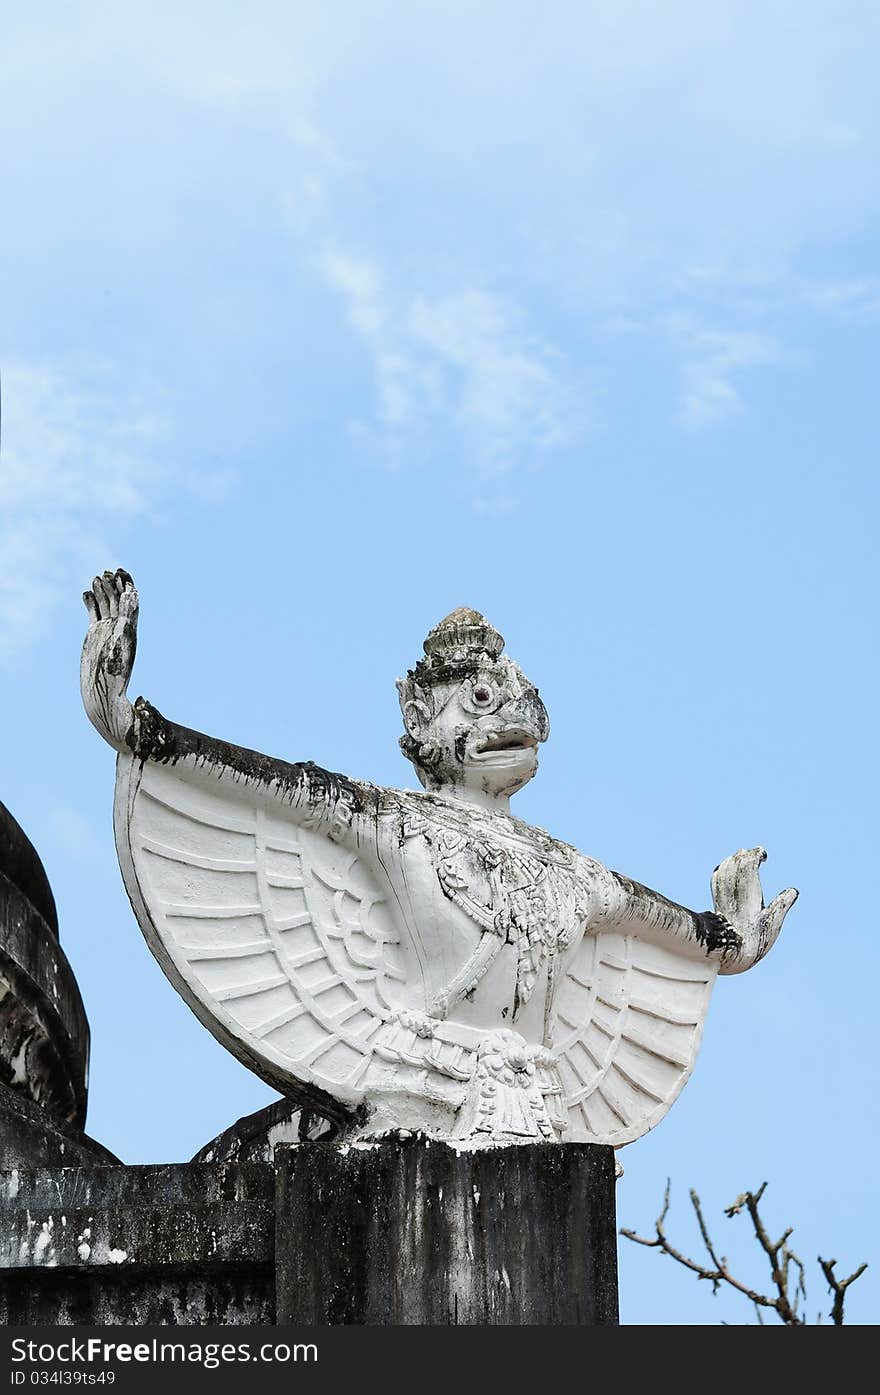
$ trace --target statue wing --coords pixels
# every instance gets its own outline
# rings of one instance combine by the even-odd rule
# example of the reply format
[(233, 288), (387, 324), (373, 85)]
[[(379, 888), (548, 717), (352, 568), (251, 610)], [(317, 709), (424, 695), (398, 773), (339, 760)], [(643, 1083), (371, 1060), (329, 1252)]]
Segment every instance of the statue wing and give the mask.
[(359, 1103), (373, 1052), (373, 1037), (391, 1017), (396, 988), (404, 979), (398, 933), (392, 913), (366, 859), (315, 818), (310, 828), (292, 817), (290, 806), (269, 780), (248, 778), (191, 754), (164, 764), (123, 754), (118, 759), (115, 819), (117, 846), (126, 887), (145, 937), (164, 971), (204, 1025), (245, 1064), (278, 1089), (311, 1102), (333, 1118)]
[(718, 970), (717, 963), (693, 959), (628, 934), (605, 932), (582, 937), (561, 973), (554, 1007), (553, 1040), (569, 1123), (568, 1141), (589, 1141), (621, 1146), (643, 1135), (662, 1119), (690, 1076), (697, 1055), (712, 989)]

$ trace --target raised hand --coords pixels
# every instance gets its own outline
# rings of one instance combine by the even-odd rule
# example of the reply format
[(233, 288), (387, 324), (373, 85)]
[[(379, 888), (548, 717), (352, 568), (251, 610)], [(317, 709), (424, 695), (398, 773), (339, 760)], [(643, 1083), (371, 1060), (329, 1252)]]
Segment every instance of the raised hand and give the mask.
[(131, 575), (119, 568), (115, 573), (107, 571), (94, 579), (92, 588), (82, 595), (90, 621), (84, 643), (81, 662), (81, 692), (86, 711), (91, 721), (108, 742), (118, 748), (123, 747), (132, 723), (132, 706), (125, 694), (135, 658), (138, 611), (138, 597)]
[(724, 860), (714, 871), (711, 882), (714, 910), (731, 924), (742, 938), (742, 948), (738, 956), (733, 956), (722, 972), (739, 972), (749, 968), (767, 953), (779, 935), (785, 916), (798, 897), (798, 892), (793, 888), (784, 889), (765, 909), (759, 873), (760, 864), (767, 859), (764, 848), (757, 847), (749, 850), (742, 850)]

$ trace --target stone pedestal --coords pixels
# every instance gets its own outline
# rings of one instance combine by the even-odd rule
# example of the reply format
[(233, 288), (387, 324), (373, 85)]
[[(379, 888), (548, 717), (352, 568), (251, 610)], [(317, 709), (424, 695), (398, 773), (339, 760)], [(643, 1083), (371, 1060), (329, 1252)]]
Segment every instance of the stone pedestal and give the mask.
[(585, 1144), (535, 1144), (466, 1152), (416, 1136), (367, 1145), (305, 1143), (276, 1150), (276, 1322), (294, 1325), (612, 1325), (618, 1322), (614, 1156), (611, 1147)]

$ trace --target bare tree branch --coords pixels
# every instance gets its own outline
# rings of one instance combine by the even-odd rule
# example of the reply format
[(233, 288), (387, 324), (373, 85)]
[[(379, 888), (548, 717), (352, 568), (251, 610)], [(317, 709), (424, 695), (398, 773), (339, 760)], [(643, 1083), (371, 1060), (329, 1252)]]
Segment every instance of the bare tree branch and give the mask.
[(843, 1280), (837, 1279), (833, 1272), (836, 1260), (826, 1261), (819, 1256), (818, 1261), (828, 1284), (830, 1290), (834, 1296), (831, 1314), (832, 1320), (835, 1325), (841, 1325), (844, 1320), (844, 1300), (846, 1289), (865, 1272), (868, 1266), (866, 1262), (862, 1263), (849, 1277)]
[[(711, 1285), (715, 1295), (724, 1283), (746, 1297), (754, 1306), (758, 1322), (764, 1324), (762, 1309), (772, 1309), (784, 1325), (798, 1326), (807, 1324), (800, 1310), (800, 1304), (807, 1305), (805, 1265), (788, 1244), (794, 1229), (788, 1227), (776, 1241), (772, 1240), (758, 1209), (767, 1185), (765, 1181), (756, 1192), (744, 1191), (724, 1213), (731, 1219), (744, 1210), (748, 1212), (756, 1238), (768, 1261), (772, 1288), (770, 1294), (761, 1293), (741, 1281), (730, 1272), (727, 1259), (718, 1256), (707, 1226), (699, 1197), (692, 1188), (690, 1195), (700, 1233), (712, 1267), (690, 1258), (673, 1246), (666, 1235), (665, 1225), (670, 1206), (671, 1184), (667, 1181), (662, 1210), (655, 1223), (654, 1238), (644, 1237), (627, 1228), (619, 1232), (626, 1238), (645, 1246), (658, 1249)], [(843, 1322), (845, 1290), (868, 1268), (864, 1263), (846, 1279), (838, 1280), (833, 1273), (836, 1260), (826, 1261), (820, 1258), (819, 1262), (834, 1298), (831, 1316), (835, 1325)]]

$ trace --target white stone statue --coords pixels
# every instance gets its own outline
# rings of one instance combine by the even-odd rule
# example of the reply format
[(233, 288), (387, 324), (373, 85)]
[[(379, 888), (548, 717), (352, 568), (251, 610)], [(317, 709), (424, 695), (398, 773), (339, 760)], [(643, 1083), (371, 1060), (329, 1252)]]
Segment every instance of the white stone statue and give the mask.
[(416, 667), (397, 684), (406, 733), (400, 743), (424, 790), (386, 789), (328, 772), (311, 763), (287, 764), (172, 724), (141, 697), (132, 706), (125, 694), (135, 655), (138, 600), (131, 578), (122, 570), (98, 577), (84, 597), (90, 618), (82, 660), (82, 694), (90, 720), (118, 753), (114, 828), (121, 868), (134, 911), (154, 955), (198, 1017), (239, 1059), (283, 1093), (313, 1104), (363, 1138), (402, 1128), (475, 1144), (555, 1140), (628, 1144), (662, 1119), (693, 1069), (715, 976), (746, 971), (770, 950), (798, 893), (786, 889), (764, 908), (758, 871), (763, 849), (737, 852), (712, 877), (714, 911), (692, 913), (509, 814), (509, 797), (533, 778), (550, 723), (537, 690), (502, 652), (503, 639), (478, 612), (457, 609), (430, 632)]

